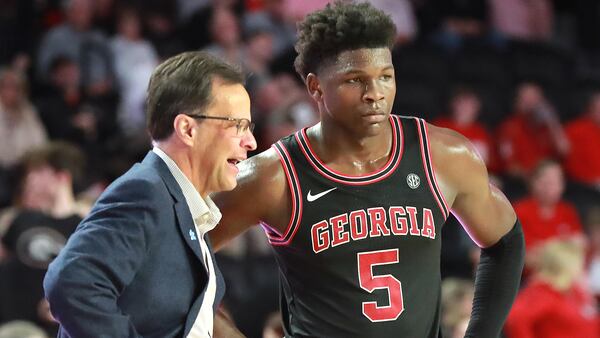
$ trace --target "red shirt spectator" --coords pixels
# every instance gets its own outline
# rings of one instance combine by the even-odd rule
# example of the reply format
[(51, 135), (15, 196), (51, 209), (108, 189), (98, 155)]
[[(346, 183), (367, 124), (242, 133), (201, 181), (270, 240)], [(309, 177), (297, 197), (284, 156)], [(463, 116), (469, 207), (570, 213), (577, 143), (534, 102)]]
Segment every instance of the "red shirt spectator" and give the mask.
[(477, 121), (480, 112), (481, 104), (480, 100), (476, 93), (470, 89), (461, 87), (454, 90), (449, 102), (449, 107), (450, 113), (448, 117), (440, 118), (433, 122), (437, 126), (454, 130), (460, 133), (471, 141), (478, 151), (480, 155), (484, 160), (489, 170), (494, 171), (498, 171), (497, 161), (495, 154), (495, 147), (492, 139), (483, 125)]
[(600, 338), (598, 310), (596, 308), (596, 301), (585, 285), (579, 283), (584, 273), (584, 246), (580, 241), (568, 240), (553, 240), (541, 245), (536, 251), (536, 257), (532, 264), (533, 270), (533, 276), (531, 282), (518, 295), (505, 324), (504, 331), (508, 338)]
[(527, 250), (541, 243), (546, 240), (563, 236), (577, 235), (582, 233), (582, 227), (577, 213), (574, 207), (570, 203), (563, 201), (559, 201), (548, 214), (544, 212), (544, 209), (534, 197), (528, 197), (517, 202), (514, 205), (515, 210), (522, 224)]
[(570, 150), (565, 161), (565, 168), (569, 176), (575, 180), (584, 183), (594, 185), (600, 185), (600, 93), (596, 93), (591, 99), (588, 106), (588, 113), (568, 124), (566, 128), (566, 132), (570, 142)]
[(522, 224), (527, 248), (528, 250), (546, 240), (560, 236), (580, 234), (582, 227), (577, 212), (571, 204), (562, 200), (562, 196), (565, 186), (563, 172), (561, 167), (556, 161), (542, 161), (534, 170), (529, 181), (530, 195), (522, 200), (515, 203), (514, 208)]
[(540, 161), (546, 158), (555, 157), (557, 154), (554, 149), (549, 131), (546, 127), (533, 125), (523, 116), (518, 115), (507, 118), (500, 127), (498, 134), (499, 151), (506, 168), (509, 168), (513, 164), (517, 165), (526, 173), (530, 172)]
[(508, 338), (595, 338), (600, 337), (594, 299), (580, 287), (575, 286), (568, 290), (562, 292), (555, 289), (547, 283), (539, 281), (533, 281), (530, 285), (523, 289), (516, 299), (508, 318), (504, 330)]
[(526, 177), (541, 160), (547, 158), (554, 158), (566, 153), (568, 149), (568, 142), (554, 111), (545, 99), (539, 86), (527, 82), (519, 87), (515, 105), (515, 114), (502, 123), (498, 131), (499, 153), (503, 162), (504, 169), (513, 176)]

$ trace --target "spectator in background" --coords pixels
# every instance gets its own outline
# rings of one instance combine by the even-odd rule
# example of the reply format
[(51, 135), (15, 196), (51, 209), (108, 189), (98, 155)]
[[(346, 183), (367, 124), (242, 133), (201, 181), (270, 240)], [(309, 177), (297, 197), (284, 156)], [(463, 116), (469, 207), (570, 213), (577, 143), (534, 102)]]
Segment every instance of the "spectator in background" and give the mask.
[(0, 143), (0, 167), (5, 169), (15, 165), (26, 152), (45, 143), (47, 139), (46, 132), (38, 116), (35, 108), (29, 101), (27, 94), (27, 82), (25, 76), (18, 71), (8, 68), (0, 69), (0, 135), (2, 135), (2, 140)]
[(74, 60), (67, 57), (59, 56), (51, 62), (49, 82), (38, 100), (36, 104), (40, 112), (40, 116), (46, 128), (51, 139), (68, 141), (86, 148), (86, 153), (96, 147), (98, 132), (98, 117), (86, 101), (86, 96), (80, 85), (80, 67)]
[(587, 269), (590, 288), (597, 300), (600, 300), (600, 205), (596, 205), (595, 207), (591, 208), (585, 216), (584, 221), (584, 225), (588, 235), (589, 243), (588, 260)]
[(586, 66), (591, 67), (591, 70), (600, 71), (600, 2), (596, 0), (574, 0), (575, 18), (574, 23), (576, 26), (577, 41), (583, 52), (579, 56), (585, 60)]
[(447, 278), (442, 283), (442, 291), (441, 304), (443, 316), (442, 317), (442, 325), (444, 336), (451, 338), (461, 338), (465, 335), (469, 319), (470, 318), (474, 293), (474, 288), (473, 284), (470, 280), (454, 278)]
[(276, 57), (292, 49), (296, 39), (296, 33), (295, 20), (291, 15), (287, 13), (286, 8), (285, 0), (263, 0), (263, 10), (248, 13), (244, 18), (243, 25), (244, 31), (251, 31), (259, 29), (269, 31), (273, 36), (273, 48), (274, 56)]
[(16, 212), (8, 229), (1, 239), (1, 244), (9, 255), (0, 266), (0, 320), (14, 320), (18, 319), (32, 321), (47, 329), (50, 334), (55, 335), (57, 327), (49, 313), (42, 287), (42, 282), (49, 263), (56, 257), (90, 207), (77, 203), (74, 195), (73, 184), (82, 174), (85, 160), (83, 155), (79, 149), (71, 145), (59, 142), (50, 144), (31, 151), (25, 156), (21, 166), (22, 179)]
[(554, 240), (542, 245), (533, 265), (533, 275), (531, 281), (519, 294), (508, 317), (504, 331), (508, 338), (595, 338), (600, 337), (598, 316), (595, 300), (587, 289), (579, 283), (584, 271), (584, 250), (582, 244), (576, 241)]
[(273, 37), (271, 33), (265, 30), (261, 30), (257, 30), (246, 33), (246, 44), (244, 52), (243, 67), (244, 70), (247, 74), (247, 88), (250, 94), (252, 95), (259, 84), (270, 79), (271, 75), (269, 68), (271, 62), (273, 58)]
[(478, 122), (481, 106), (481, 101), (475, 92), (468, 88), (461, 87), (454, 90), (449, 101), (449, 107), (450, 113), (447, 117), (443, 117), (436, 120), (434, 124), (440, 127), (452, 129), (460, 133), (469, 139), (476, 148), (489, 170), (497, 169), (494, 153), (495, 146), (491, 137), (483, 125)]
[(118, 11), (119, 9), (116, 2), (119, 0), (93, 0), (93, 26), (101, 31), (108, 36), (114, 35), (116, 27), (116, 21), (118, 18)]
[(209, 0), (176, 0), (177, 6), (177, 14), (178, 20), (177, 20), (179, 24), (185, 24), (193, 15), (211, 5), (215, 1)]
[(33, 0), (13, 0), (11, 1), (0, 1), (0, 47), (0, 65), (8, 64), (12, 63), (14, 67), (19, 60), (25, 60), (28, 65), (31, 53), (36, 45), (35, 32), (37, 16), (36, 9), (37, 2)]
[(589, 98), (584, 115), (574, 120), (567, 125), (565, 129), (570, 143), (570, 148), (564, 163), (567, 174), (571, 179), (597, 189), (600, 191), (600, 91), (596, 91)]
[[(307, 99), (307, 95), (303, 87), (299, 85), (291, 75), (286, 73), (282, 73), (278, 75), (260, 82), (255, 87), (252, 97), (253, 110), (258, 121), (256, 134), (261, 136), (257, 149), (260, 151), (269, 148), (277, 139), (277, 135), (282, 136), (286, 136), (294, 131), (309, 125), (315, 122), (315, 116), (318, 118), (313, 102)], [(294, 126), (296, 126), (296, 130), (291, 130)]]
[[(284, 95), (284, 88), (281, 84), (281, 78), (286, 75), (281, 75), (271, 78), (266, 78), (254, 85), (253, 92), (251, 93), (252, 105), (252, 111), (256, 113), (256, 116), (261, 122), (266, 120), (271, 113), (281, 106), (286, 98)], [(256, 127), (260, 127), (260, 124)]]
[(466, 42), (473, 41), (483, 41), (488, 31), (487, 23), (488, 11), (488, 5), (486, 0), (435, 0), (427, 2), (440, 16), (438, 31), (433, 37), (435, 43), (439, 45), (449, 52), (454, 52), (461, 48)]
[[(15, 173), (14, 166), (27, 151), (43, 144), (47, 141), (46, 132), (34, 108), (29, 101), (26, 89), (27, 85), (25, 75), (16, 69), (0, 67), (0, 133), (2, 140), (0, 144), (0, 208), (10, 205), (15, 186), (13, 177)], [(0, 237), (6, 228), (8, 223), (5, 216), (10, 217), (10, 215), (0, 211)], [(0, 247), (0, 261), (3, 255)]]
[(397, 37), (397, 45), (402, 45), (410, 42), (415, 39), (418, 31), (416, 16), (413, 8), (413, 4), (411, 0), (368, 0), (372, 5), (390, 15), (396, 27)]
[(542, 40), (546, 41), (552, 38), (554, 23), (554, 15), (552, 1), (548, 0), (491, 0), (489, 3), (491, 14), (491, 23), (492, 27), (496, 33), (500, 33), (504, 37), (509, 39), (526, 40)]
[(106, 95), (112, 91), (113, 82), (112, 56), (105, 36), (99, 31), (92, 27), (93, 13), (93, 4), (91, 0), (64, 0), (63, 5), (63, 11), (66, 19), (64, 23), (47, 32), (42, 41), (38, 51), (37, 67), (41, 79), (45, 81), (49, 80), (52, 61), (59, 56), (66, 56), (76, 62), (81, 70), (80, 84), (84, 87), (87, 94), (94, 97)]
[(244, 60), (243, 50), (240, 39), (240, 31), (237, 18), (229, 8), (219, 6), (214, 7), (212, 16), (209, 27), (212, 43), (203, 50), (208, 52), (229, 63), (230, 64), (238, 67), (242, 65)]
[(533, 83), (523, 83), (518, 86), (514, 106), (514, 113), (500, 125), (497, 136), (498, 146), (503, 168), (509, 176), (524, 180), (541, 160), (545, 158), (559, 157), (567, 154), (569, 149), (568, 141), (555, 111), (545, 97), (540, 87)]
[[(34, 210), (57, 219), (67, 218), (76, 215), (80, 218), (87, 214), (90, 205), (80, 205), (75, 198), (74, 189), (76, 182), (80, 182), (83, 176), (86, 159), (84, 154), (77, 146), (61, 141), (55, 141), (38, 148), (34, 149), (26, 154), (18, 167), (21, 175), (20, 186), (16, 202), (25, 210)], [(7, 233), (2, 240), (6, 240)], [(15, 229), (9, 229), (10, 233)]]
[(48, 338), (48, 335), (42, 330), (34, 324), (26, 321), (12, 321), (7, 323), (0, 326), (0, 338)]
[[(180, 14), (185, 8), (189, 8), (193, 12), (187, 13), (183, 16), (179, 15), (179, 21), (177, 27), (177, 37), (181, 38), (188, 50), (203, 49), (214, 42), (213, 33), (210, 28), (214, 19), (215, 14), (220, 10), (225, 10), (233, 14), (236, 19), (236, 25), (247, 9), (247, 5), (246, 1), (240, 0), (224, 0), (214, 1), (208, 0), (205, 5), (199, 4), (204, 0), (194, 0), (190, 2), (186, 1), (186, 5), (177, 7)], [(190, 7), (197, 7), (196, 9)], [(242, 34), (238, 33), (238, 36)]]
[(533, 170), (529, 183), (530, 195), (513, 204), (518, 217), (522, 223), (528, 255), (535, 248), (544, 242), (558, 237), (582, 235), (582, 228), (578, 214), (573, 205), (562, 199), (565, 186), (562, 168), (556, 161), (544, 160)]
[(280, 139), (295, 132), (303, 128), (311, 126), (319, 122), (319, 115), (314, 103), (307, 94), (305, 90), (289, 77), (289, 75), (280, 75), (276, 80), (283, 96), (283, 100), (270, 112), (266, 118), (265, 129), (262, 135), (262, 146), (269, 147)]
[(154, 1), (151, 4), (144, 3), (144, 12), (143, 10), (144, 25), (147, 30), (147, 36), (155, 48), (161, 61), (169, 57), (184, 51), (186, 48), (182, 40), (176, 30), (175, 18), (176, 14), (175, 2), (167, 1), (158, 2)]
[[(285, 11), (294, 22), (298, 22), (304, 19), (305, 16), (314, 11), (319, 10), (324, 8), (327, 4), (333, 2), (330, 0), (284, 0), (285, 6)], [(260, 2), (263, 0), (253, 0), (253, 2)]]
[(146, 91), (151, 74), (158, 63), (158, 56), (154, 48), (142, 35), (141, 18), (139, 12), (134, 7), (124, 7), (119, 9), (117, 20), (117, 33), (111, 40), (111, 48), (115, 65), (116, 77), (120, 95), (120, 102), (117, 114), (118, 124), (126, 135), (132, 137), (145, 135), (145, 107)]

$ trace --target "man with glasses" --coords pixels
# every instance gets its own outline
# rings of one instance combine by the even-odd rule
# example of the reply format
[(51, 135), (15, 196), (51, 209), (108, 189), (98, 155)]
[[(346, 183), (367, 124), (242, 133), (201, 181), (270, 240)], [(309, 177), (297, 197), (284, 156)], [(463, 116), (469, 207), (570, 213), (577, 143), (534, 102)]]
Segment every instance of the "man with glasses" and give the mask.
[(254, 125), (250, 120), (250, 99), (243, 85), (243, 76), (230, 66), (203, 52), (189, 52), (172, 57), (157, 67), (150, 79), (147, 102), (148, 126), (154, 147), (142, 162), (135, 165), (106, 189), (90, 213), (49, 268), (44, 284), (52, 313), (61, 325), (59, 337), (239, 337), (243, 336), (217, 308), (224, 293), (224, 282), (214, 260), (206, 234), (218, 224), (221, 214), (208, 195), (214, 192), (230, 190), (236, 186), (237, 163), (245, 159), (248, 151), (256, 149), (256, 142), (252, 134)]

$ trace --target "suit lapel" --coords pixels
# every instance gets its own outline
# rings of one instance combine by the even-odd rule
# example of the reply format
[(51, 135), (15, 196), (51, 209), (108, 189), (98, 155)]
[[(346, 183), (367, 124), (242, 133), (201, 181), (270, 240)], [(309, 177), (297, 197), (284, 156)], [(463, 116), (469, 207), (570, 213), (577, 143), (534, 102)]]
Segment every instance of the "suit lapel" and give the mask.
[[(167, 188), (174, 199), (174, 207), (180, 232), (187, 244), (199, 260), (204, 263), (204, 259), (201, 252), (199, 241), (199, 237), (196, 231), (194, 223), (186, 201), (182, 191), (166, 164), (157, 154), (152, 151), (150, 151), (143, 161), (143, 164), (149, 165), (156, 169), (163, 180)], [(206, 269), (202, 270), (206, 273)]]
[(197, 232), (186, 201), (179, 201), (175, 203), (175, 208), (176, 214), (178, 221), (179, 228), (183, 237), (188, 245), (192, 250), (197, 258), (204, 263), (203, 268), (205, 265), (204, 258), (202, 254), (199, 242), (199, 237)]
[[(158, 155), (151, 151), (144, 160), (142, 164), (152, 166), (158, 171), (174, 200), (174, 208), (179, 230), (184, 240), (194, 254), (202, 263), (202, 269), (198, 273), (207, 275), (206, 265), (201, 250), (199, 242), (200, 238), (197, 232), (188, 206), (182, 191), (166, 164)], [(189, 311), (184, 330), (184, 338), (190, 332), (191, 328), (196, 320), (197, 315), (200, 310), (206, 291), (206, 285), (203, 285), (203, 290), (193, 303)], [(225, 284), (221, 273), (217, 266), (211, 246), (207, 236), (205, 236), (215, 271), (217, 287), (215, 298), (214, 309), (217, 308), (223, 296), (225, 289)]]

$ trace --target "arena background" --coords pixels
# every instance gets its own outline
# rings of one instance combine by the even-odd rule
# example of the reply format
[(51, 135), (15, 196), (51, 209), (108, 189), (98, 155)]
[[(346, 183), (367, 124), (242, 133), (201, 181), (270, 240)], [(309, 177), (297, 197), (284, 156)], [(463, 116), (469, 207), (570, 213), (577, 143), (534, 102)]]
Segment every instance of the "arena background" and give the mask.
[[(47, 266), (103, 189), (151, 149), (145, 129), (144, 102), (147, 82), (153, 68), (162, 60), (185, 50), (207, 50), (240, 67), (247, 75), (247, 87), (251, 97), (259, 152), (279, 138), (319, 120), (315, 108), (293, 68), (296, 23), (312, 10), (325, 6), (325, 0), (129, 0), (4, 0), (0, 2), (0, 274), (0, 338), (53, 336), (57, 328), (43, 299), (41, 282)], [(520, 334), (533, 327), (566, 329), (575, 337), (600, 337), (596, 299), (600, 296), (600, 0), (371, 0), (373, 4), (392, 16), (399, 32), (393, 55), (397, 86), (393, 114), (423, 116), (431, 123), (458, 130), (473, 141), (488, 165), (493, 182), (507, 194), (522, 221), (527, 241), (528, 255), (524, 283), (506, 333), (508, 338), (549, 337), (532, 329), (533, 336)], [(246, 233), (217, 256), (228, 283), (225, 306), (247, 337), (281, 337), (278, 315), (278, 272), (265, 239), (259, 229)], [(471, 309), (473, 269), (479, 252), (454, 218), (444, 226), (443, 259), (443, 328), (447, 337), (461, 337)], [(551, 303), (542, 291), (529, 288), (531, 278), (542, 274), (556, 292)], [(533, 319), (519, 315), (525, 303), (527, 312), (541, 314)]]

